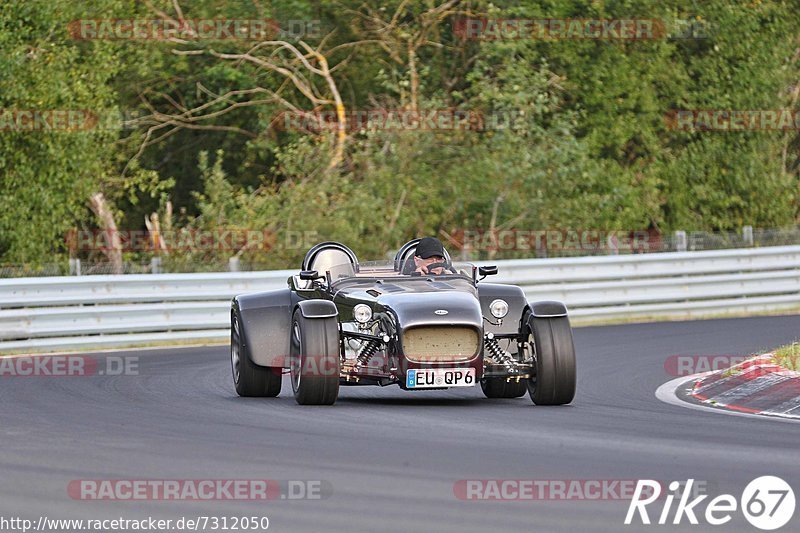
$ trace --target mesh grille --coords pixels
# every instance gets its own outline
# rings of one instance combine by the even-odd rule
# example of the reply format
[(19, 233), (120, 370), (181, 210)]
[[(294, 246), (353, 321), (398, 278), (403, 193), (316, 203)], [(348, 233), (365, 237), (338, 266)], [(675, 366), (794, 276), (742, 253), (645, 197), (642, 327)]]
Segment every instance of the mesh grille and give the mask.
[(403, 335), (403, 347), (407, 359), (414, 362), (455, 362), (471, 360), (477, 353), (480, 347), (480, 340), (478, 332), (474, 328), (447, 326), (432, 326), (430, 327), (418, 327), (407, 330)]

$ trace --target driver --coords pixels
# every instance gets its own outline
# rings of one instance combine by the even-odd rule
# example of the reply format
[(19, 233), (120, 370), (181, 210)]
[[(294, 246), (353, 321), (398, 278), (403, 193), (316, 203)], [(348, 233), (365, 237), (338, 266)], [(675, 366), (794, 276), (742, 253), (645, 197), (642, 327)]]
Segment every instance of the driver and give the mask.
[[(446, 263), (444, 248), (442, 242), (438, 239), (434, 237), (422, 237), (416, 247), (413, 266), (409, 261), (408, 273), (420, 273), (416, 275), (422, 275), (431, 274), (440, 275), (444, 273), (444, 268), (440, 266), (434, 268), (429, 271), (427, 266), (437, 263)], [(415, 269), (411, 270), (412, 265)]]

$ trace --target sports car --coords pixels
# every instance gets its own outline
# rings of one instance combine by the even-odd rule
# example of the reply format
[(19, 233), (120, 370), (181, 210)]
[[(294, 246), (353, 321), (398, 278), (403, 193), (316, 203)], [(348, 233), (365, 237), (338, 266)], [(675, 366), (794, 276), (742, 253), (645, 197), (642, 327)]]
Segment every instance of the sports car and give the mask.
[(419, 238), (402, 245), (392, 261), (359, 262), (352, 250), (339, 242), (322, 242), (308, 249), (299, 272), (289, 277), (285, 288), (233, 297), (231, 312), (231, 363), (234, 387), (240, 396), (273, 397), (280, 395), (283, 373), (289, 373), (294, 398), (300, 405), (334, 405), (341, 386), (396, 385), (407, 392), (479, 386), (487, 398), (517, 398), (527, 393), (535, 405), (558, 405), (572, 402), (576, 386), (576, 362), (571, 328), (565, 304), (554, 301), (528, 302), (519, 286), (487, 283), (484, 278), (497, 274), (498, 268), (453, 261), (445, 249), (445, 262), (430, 265), (427, 275), (409, 270)]

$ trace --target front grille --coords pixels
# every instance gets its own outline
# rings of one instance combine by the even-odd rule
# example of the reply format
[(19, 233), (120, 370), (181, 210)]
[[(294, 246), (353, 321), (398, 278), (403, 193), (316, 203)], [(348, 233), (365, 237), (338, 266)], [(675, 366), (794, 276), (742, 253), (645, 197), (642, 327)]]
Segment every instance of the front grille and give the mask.
[(480, 337), (478, 331), (470, 327), (448, 326), (427, 326), (411, 328), (403, 333), (403, 347), (406, 358), (410, 361), (420, 363), (459, 362), (471, 360), (477, 355), (480, 347)]

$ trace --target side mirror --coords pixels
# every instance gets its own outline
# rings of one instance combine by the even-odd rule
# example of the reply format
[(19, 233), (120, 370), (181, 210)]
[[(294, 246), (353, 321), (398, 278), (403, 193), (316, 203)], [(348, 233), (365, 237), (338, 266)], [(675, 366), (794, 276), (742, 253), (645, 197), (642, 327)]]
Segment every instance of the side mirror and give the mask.
[(482, 277), (483, 278), (490, 275), (496, 275), (498, 272), (498, 267), (493, 265), (491, 266), (483, 266), (479, 267), (478, 271), (479, 273)]
[(308, 271), (301, 271), (299, 275), (300, 279), (306, 281), (311, 281), (322, 278), (323, 276), (319, 274), (317, 270), (312, 270)]

